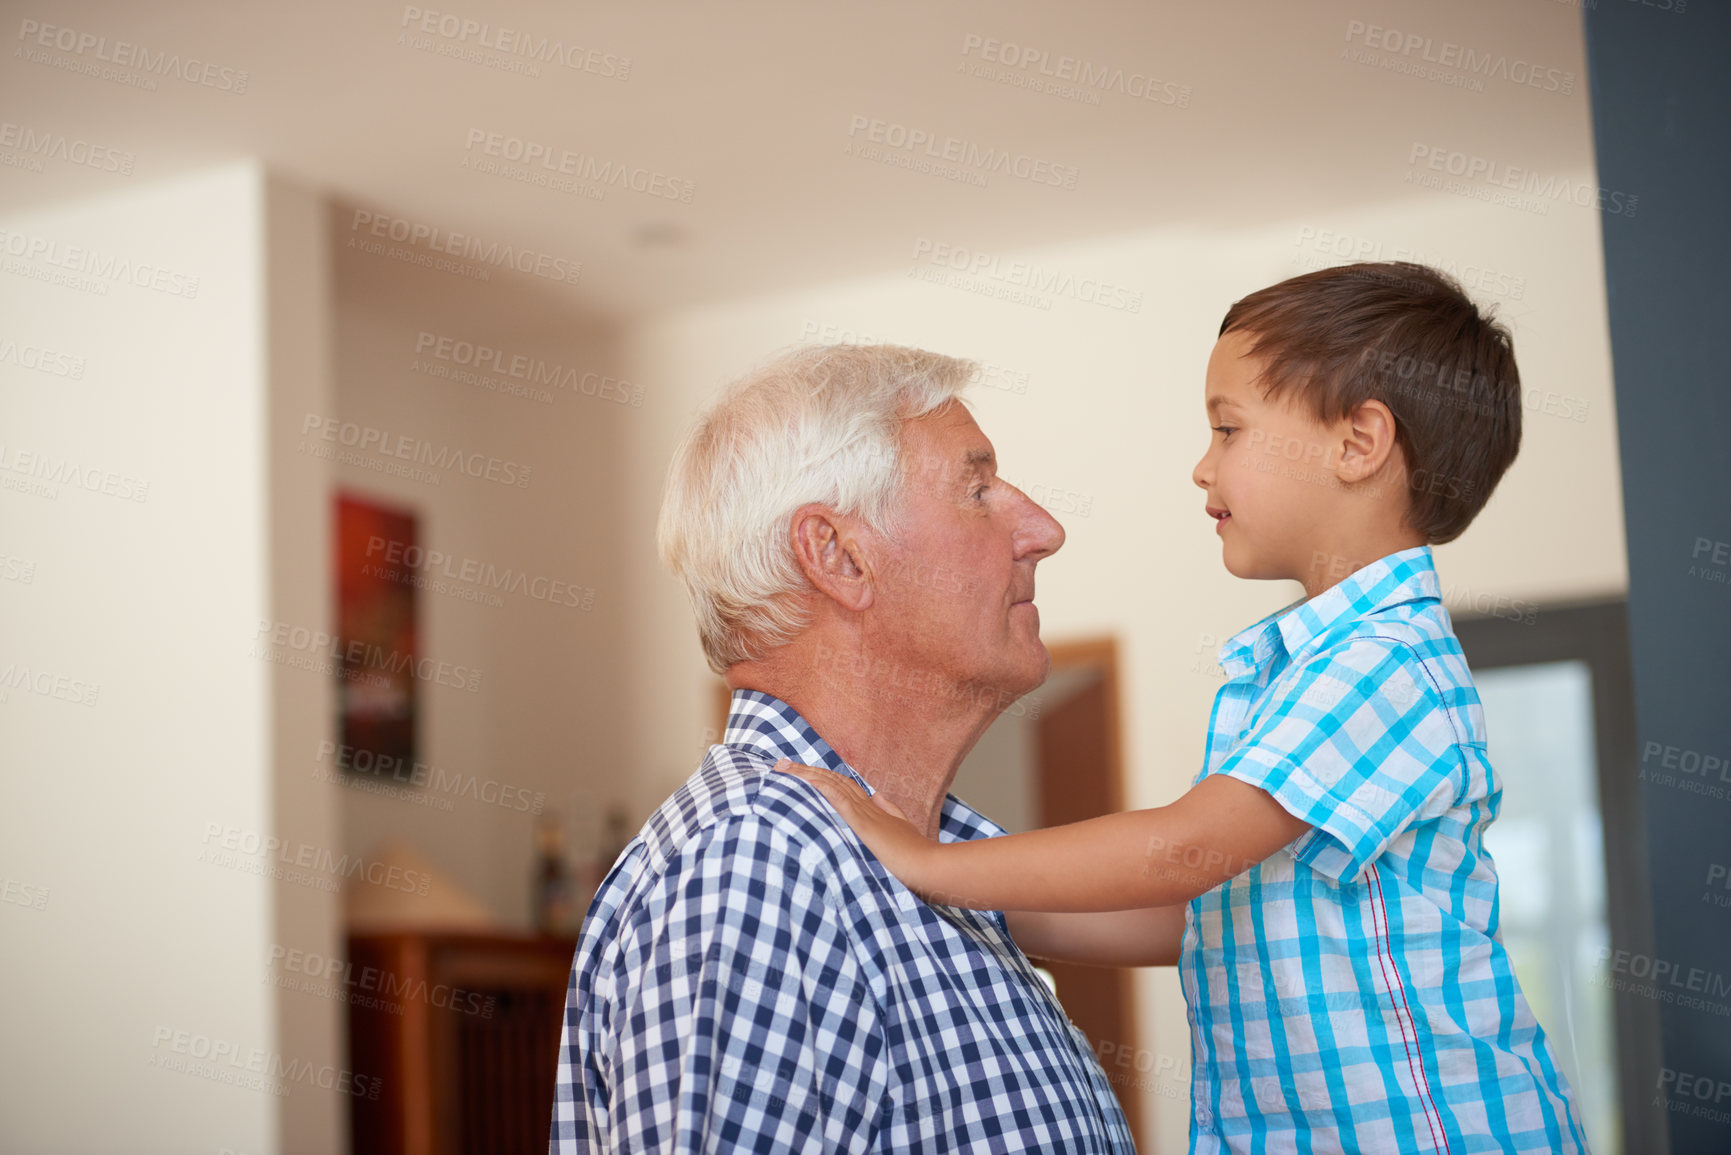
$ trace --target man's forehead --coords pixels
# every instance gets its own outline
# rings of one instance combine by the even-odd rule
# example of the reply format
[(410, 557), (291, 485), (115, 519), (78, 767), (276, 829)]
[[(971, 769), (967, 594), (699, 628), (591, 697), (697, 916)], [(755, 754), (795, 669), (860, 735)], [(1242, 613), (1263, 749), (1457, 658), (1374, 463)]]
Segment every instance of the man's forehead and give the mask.
[(995, 452), (992, 444), (969, 412), (961, 406), (953, 405), (942, 411), (907, 421), (904, 444), (908, 466), (917, 469), (930, 469), (938, 467), (971, 469), (995, 467)]

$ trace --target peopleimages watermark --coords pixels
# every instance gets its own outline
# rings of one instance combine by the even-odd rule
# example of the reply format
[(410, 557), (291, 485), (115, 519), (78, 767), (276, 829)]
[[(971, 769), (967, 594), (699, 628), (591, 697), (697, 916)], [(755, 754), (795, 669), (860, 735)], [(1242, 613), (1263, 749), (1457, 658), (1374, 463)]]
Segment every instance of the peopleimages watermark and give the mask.
[(264, 980), (277, 986), (399, 1016), (405, 1014), (404, 1002), (419, 1002), (435, 1008), (490, 1019), (495, 1016), (497, 997), (416, 976), (400, 976), (387, 969), (366, 965), (358, 967), (349, 960), (272, 943)]
[(187, 299), (196, 299), (201, 278), (160, 265), (139, 261), (83, 245), (66, 245), (54, 238), (0, 229), (0, 253), (19, 260), (8, 262), (4, 271), (105, 296), (111, 283), (122, 283)]
[(41, 130), (7, 121), (0, 121), (0, 149), (15, 151), (0, 152), (0, 166), (25, 168), (29, 171), (44, 172), (43, 160), (55, 160), (74, 166), (123, 175), (132, 175), (137, 158), (132, 152), (51, 131)]
[(1096, 1055), (1109, 1083), (1115, 1087), (1125, 1087), (1141, 1093), (1153, 1092), (1168, 1098), (1183, 1099), (1189, 1096), (1188, 1080), (1174, 1077), (1179, 1069), (1179, 1061), (1173, 1056), (1163, 1052), (1157, 1054), (1147, 1049), (1103, 1039), (1094, 1044)]
[(1079, 174), (1078, 167), (1010, 149), (988, 146), (928, 129), (853, 113), (850, 120), (843, 154), (942, 176), (945, 165), (972, 178), (962, 181), (984, 188), (994, 174), (1067, 190), (1074, 190)]
[(94, 707), (97, 703), (101, 685), (70, 674), (60, 673), (12, 660), (0, 669), (0, 692), (9, 695), (10, 691), (17, 690), (77, 705)]
[(1132, 290), (1101, 280), (1043, 266), (1034, 262), (1005, 259), (995, 254), (921, 237), (914, 242), (914, 265), (909, 275), (924, 280), (1046, 310), (1051, 308), (1053, 298), (1067, 298), (1078, 302), (1129, 313), (1139, 313), (1144, 299), (1142, 290)]
[(33, 584), (36, 574), (37, 563), (33, 560), (20, 557), (5, 553), (0, 553), (0, 580), (19, 582), (21, 584)]
[(1716, 584), (1731, 584), (1731, 543), (1697, 535), (1694, 542), (1688, 574), (1701, 580)]
[(874, 692), (886, 700), (914, 696), (946, 699), (990, 707), (1014, 717), (1039, 718), (1041, 698), (1034, 694), (1023, 695), (984, 683), (958, 680), (939, 670), (904, 666), (899, 662), (825, 646), (820, 642), (815, 656), (820, 674), (851, 678), (860, 692)]
[[(308, 412), (304, 417), (299, 451), (437, 485), (441, 477), (416, 467), (426, 466), (517, 488), (528, 488), (532, 466), (379, 429)], [(394, 460), (383, 461), (363, 455), (371, 453)], [(310, 448), (305, 435), (315, 438)], [(398, 466), (399, 460), (413, 465)]]
[(1201, 631), (1198, 635), (1198, 643), (1193, 652), (1193, 657), (1189, 672), (1223, 680), (1227, 678), (1227, 672), (1224, 667), (1218, 660), (1219, 651), (1223, 643), (1223, 638), (1211, 632)]
[[(1684, 15), (1688, 0), (1625, 0), (1629, 4), (1677, 15)], [(1600, 7), (1602, 0), (1552, 0), (1572, 8), (1577, 8), (1583, 11), (1593, 11)], [(1618, 0), (1612, 0), (1614, 5)]]
[(1406, 32), (1358, 20), (1348, 20), (1345, 47), (1341, 58), (1481, 92), (1486, 78), (1563, 95), (1573, 95), (1577, 78), (1573, 71), (1547, 67), (1503, 53), (1479, 50), (1446, 40), (1439, 41), (1429, 35)]
[[(597, 590), (560, 579), (555, 579), (510, 568), (501, 569), (494, 564), (372, 534), (367, 546), (362, 574), (432, 589), (431, 583), (452, 584), (475, 588), (474, 601), (489, 597), (488, 604), (504, 604), (491, 591), (503, 591), (561, 607), (592, 610)], [(449, 589), (440, 588), (434, 592), (451, 593)]]
[(192, 86), (209, 88), (238, 95), (247, 92), (248, 73), (244, 70), (162, 50), (153, 52), (148, 47), (71, 28), (23, 18), (17, 38), (23, 44), (14, 54), (30, 61), (115, 82), (146, 91), (157, 91), (159, 79), (178, 79)]
[(159, 1024), (154, 1028), (149, 1066), (280, 1097), (287, 1096), (296, 1085), (305, 1085), (376, 1101), (382, 1089), (382, 1079), (325, 1064), (283, 1057), (280, 1053), (257, 1047), (244, 1047), (228, 1040)]
[(142, 503), (148, 500), (150, 482), (130, 475), (82, 463), (71, 457), (57, 457), (51, 452), (26, 450), (0, 442), (0, 488), (57, 500), (61, 486), (127, 501)]
[(1403, 182), (1546, 216), (1554, 203), (1566, 203), (1632, 219), (1636, 213), (1639, 198), (1620, 191), (1607, 190), (1588, 181), (1544, 173), (1443, 146), (1414, 142), (1409, 149), (1408, 170)]
[(217, 821), (206, 821), (198, 861), (333, 892), (337, 891), (345, 880), (362, 882), (423, 897), (429, 893), (431, 876), (422, 871), (333, 851), (328, 848), (304, 842), (294, 842)]
[[(387, 675), (404, 675), (425, 682), (477, 693), (483, 674), (479, 669), (424, 657), (420, 658), (360, 639), (346, 639), (324, 631), (285, 622), (258, 619), (254, 642), (264, 639), (265, 647), (286, 650), (315, 659), (329, 659), (328, 663), (316, 662), (311, 666), (323, 673), (334, 667), (345, 672), (379, 671)], [(256, 644), (252, 656), (267, 657)]]
[[(643, 386), (591, 370), (554, 363), (527, 354), (509, 351), (482, 343), (421, 330), (417, 334), (414, 347), (417, 360), (411, 367), (419, 369), (418, 359), (424, 357), (447, 367), (444, 373), (432, 374), (460, 379), (457, 374), (471, 370), (478, 374), (500, 374), (538, 401), (546, 389), (556, 389), (621, 405), (641, 408), (646, 394)], [(513, 391), (511, 383), (499, 386), (499, 391)], [(432, 373), (435, 367), (425, 367), (422, 371)]]
[(1114, 92), (1134, 100), (1184, 109), (1189, 107), (1193, 91), (1189, 85), (1160, 79), (1150, 72), (1114, 66), (1045, 50), (975, 33), (964, 34), (959, 73), (1088, 105), (1100, 105), (1102, 92)]
[[(1428, 407), (1478, 416), (1496, 416), (1503, 412), (1505, 403), (1496, 396), (1503, 391), (1495, 387), (1489, 377), (1468, 367), (1446, 366), (1430, 360), (1371, 346), (1363, 350), (1359, 359), (1360, 370), (1371, 365), (1380, 376), (1383, 388), (1391, 395), (1407, 396)], [(1526, 386), (1519, 395), (1522, 409), (1579, 423), (1586, 421), (1590, 408), (1589, 401), (1535, 386)]]
[(45, 910), (50, 898), (49, 889), (9, 877), (0, 877), (0, 903), (18, 906), (28, 909), (39, 911)]
[(1721, 1016), (1731, 1016), (1731, 979), (1719, 972), (1634, 952), (1603, 947), (1598, 960), (1602, 971), (1594, 975), (1594, 983), (1620, 993), (1632, 994), (1668, 1004)]
[(1706, 904), (1731, 909), (1731, 872), (1725, 863), (1710, 863), (1707, 870), (1702, 902)]
[(1662, 1107), (1673, 1113), (1684, 1113), (1721, 1124), (1731, 1123), (1731, 1080), (1711, 1075), (1700, 1075), (1666, 1066), (1661, 1068), (1656, 1087), (1654, 1105)]
[(1054, 485), (1043, 483), (1030, 483), (1020, 487), (1025, 495), (1048, 512), (1087, 517), (1091, 514), (1095, 498), (1092, 494), (1071, 490), (1062, 485)]
[(661, 171), (575, 151), (548, 143), (473, 127), (467, 133), (462, 168), (600, 200), (609, 188), (620, 188), (654, 199), (683, 204), (692, 204), (696, 184), (691, 180), (675, 177)]
[[(445, 796), (439, 809), (451, 810), (450, 798), (464, 798), (510, 811), (540, 815), (545, 805), (545, 793), (478, 776), (334, 742), (324, 738), (318, 744), (316, 761), (321, 764), (328, 762), (337, 769), (349, 772), (342, 778), (349, 783), (382, 782), (405, 783), (414, 788)], [(337, 778), (337, 774), (320, 774), (325, 781)]]
[(539, 77), (541, 64), (619, 81), (628, 81), (632, 62), (630, 56), (589, 47), (519, 29), (414, 6), (405, 6), (400, 25), (406, 31), (397, 42), (439, 55)]
[[(474, 236), (387, 214), (356, 210), (351, 221), (351, 235), (347, 247), (383, 253), (383, 239), (409, 246), (415, 256), (431, 261), (436, 257), (453, 257), (495, 268), (508, 268), (558, 283), (577, 283), (582, 271), (582, 261), (497, 242), (485, 242)], [(364, 243), (367, 238), (381, 243), (369, 246)]]
[(9, 337), (0, 336), (0, 365), (9, 364), (49, 375), (77, 380), (83, 378), (87, 361), (82, 357), (51, 349), (34, 343), (22, 342)]
[(1468, 291), (1492, 294), (1514, 301), (1524, 300), (1527, 279), (1470, 262), (1462, 262), (1402, 245), (1386, 245), (1380, 240), (1312, 226), (1300, 226), (1296, 245), (1301, 251), (1295, 262), (1313, 269), (1344, 263), (1395, 261), (1422, 264), (1436, 269), (1459, 281)]
[[(813, 341), (823, 344), (843, 344), (873, 346), (891, 343), (885, 338), (840, 325), (805, 318), (802, 323), (800, 337), (801, 342)], [(1027, 372), (1014, 370), (992, 363), (975, 361), (980, 370), (974, 382), (984, 387), (1020, 395), (1026, 395), (1030, 376)]]
[(1731, 755), (1711, 753), (1652, 740), (1643, 742), (1639, 775), (1640, 780), (1675, 788), (1720, 800), (1731, 798)]

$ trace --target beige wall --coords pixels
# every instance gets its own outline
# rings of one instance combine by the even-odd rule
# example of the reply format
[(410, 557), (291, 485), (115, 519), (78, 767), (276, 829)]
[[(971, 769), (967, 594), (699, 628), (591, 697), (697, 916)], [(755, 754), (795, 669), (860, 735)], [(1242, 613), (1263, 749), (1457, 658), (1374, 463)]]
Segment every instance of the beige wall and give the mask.
[[(1296, 585), (1238, 581), (1221, 569), (1218, 544), (1189, 474), (1208, 437), (1202, 413), (1201, 377), (1221, 316), (1234, 298), (1314, 266), (1344, 229), (1348, 251), (1362, 242), (1472, 271), (1513, 331), (1525, 382), (1534, 389), (1521, 456), (1479, 520), (1463, 539), (1436, 552), (1449, 605), (1521, 613), (1526, 604), (1619, 593), (1627, 583), (1597, 219), (1580, 209), (1539, 217), (1437, 194), (1325, 219), (1260, 224), (1238, 232), (1156, 231), (1056, 249), (998, 255), (1144, 292), (1136, 314), (1059, 298), (1046, 310), (895, 274), (703, 309), (644, 322), (627, 333), (630, 370), (664, 389), (671, 401), (658, 420), (633, 427), (633, 484), (622, 552), (641, 596), (633, 624), (635, 729), (643, 741), (641, 798), (660, 797), (688, 773), (707, 715), (709, 681), (676, 583), (656, 569), (649, 546), (658, 478), (684, 425), (717, 387), (784, 345), (811, 338), (889, 340), (977, 358), (1005, 388), (978, 388), (971, 395), (980, 424), (996, 444), (1005, 477), (1044, 494), (1069, 533), (1063, 552), (1041, 566), (1039, 604), (1049, 640), (1113, 633), (1123, 644), (1130, 801), (1157, 805), (1182, 791), (1200, 763), (1219, 641), (1298, 594)], [(1176, 1087), (1186, 1086), (1189, 1049), (1182, 1002), (1172, 971), (1148, 971), (1142, 1045), (1180, 1066)], [(1186, 1141), (1187, 1101), (1151, 1093), (1159, 1143), (1174, 1148)]]
[[(990, 367), (973, 403), (1011, 478), (1046, 499), (1070, 531), (1065, 551), (1042, 568), (1040, 603), (1050, 639), (1113, 633), (1123, 642), (1130, 800), (1153, 805), (1181, 791), (1199, 760), (1217, 642), (1294, 592), (1228, 578), (1188, 474), (1204, 440), (1199, 380), (1219, 317), (1234, 297), (1328, 258), (1328, 233), (1486, 270), (1538, 401), (1586, 419), (1529, 411), (1524, 453), (1476, 528), (1438, 555), (1452, 604), (1547, 601), (1617, 592), (1625, 583), (1596, 222), (1583, 211), (1536, 218), (1444, 197), (1221, 234), (1161, 230), (1048, 250), (994, 254), (1141, 293), (1135, 313), (1059, 297), (1043, 309), (896, 274), (661, 316), (618, 329), (576, 326), (532, 278), (506, 273), (482, 282), (349, 246), (351, 212), (242, 168), (5, 226), (157, 260), (202, 275), (195, 302), (120, 284), (103, 297), (7, 277), (9, 327), (88, 362), (80, 380), (8, 366), (6, 450), (76, 451), (95, 466), (152, 480), (147, 503), (67, 490), (53, 500), (7, 491), (6, 554), (35, 564), (33, 582), (0, 581), (6, 661), (35, 662), (104, 687), (93, 709), (13, 690), (1, 706), (8, 763), (37, 765), (6, 833), (5, 876), (49, 894), (45, 910), (4, 907), (30, 962), (5, 963), (49, 998), (7, 1008), (8, 1027), (97, 1062), (113, 1086), (137, 1088), (148, 1132), (185, 1137), (188, 1117), (233, 1150), (328, 1149), (341, 1143), (341, 1099), (301, 1086), (280, 1102), (148, 1066), (157, 1025), (298, 1058), (341, 1058), (337, 1003), (264, 983), (273, 948), (332, 952), (342, 931), (332, 895), (197, 861), (207, 821), (365, 859), (386, 837), (407, 837), (506, 925), (527, 925), (531, 814), (479, 796), (490, 782), (562, 813), (575, 852), (593, 852), (605, 804), (623, 799), (636, 823), (688, 774), (713, 734), (713, 696), (681, 592), (654, 560), (653, 523), (671, 446), (718, 386), (781, 347), (804, 340), (891, 339), (978, 358)], [(422, 756), (459, 785), (405, 799), (331, 787), (317, 744), (329, 735), (329, 676), (253, 658), (258, 620), (328, 625), (328, 494), (340, 486), (418, 510), (426, 548), (594, 591), (587, 610), (508, 593), (492, 606), (461, 580), (421, 593), (423, 654), (483, 671), (480, 692), (426, 686)], [(531, 466), (526, 489), (440, 471), (436, 485), (316, 456), (308, 414)], [(555, 388), (551, 405), (428, 372), (441, 340), (473, 342), (612, 381), (627, 403)], [(1183, 1142), (1184, 1012), (1171, 974), (1148, 972), (1143, 1040), (1153, 1063), (1180, 1065), (1151, 1104), (1160, 1142)], [(116, 928), (155, 962), (127, 967), (119, 1010), (62, 1021), (98, 980)], [(6, 1082), (25, 1125), (51, 1097), (41, 1063)]]
[[(654, 420), (663, 398), (619, 384), (609, 334), (574, 323), (530, 276), (492, 269), (487, 281), (389, 258), (353, 244), (355, 208), (333, 207), (331, 236), (336, 270), (336, 414), (340, 422), (478, 454), (530, 469), (525, 487), (433, 469), (438, 484), (376, 472), (365, 464), (336, 462), (335, 486), (415, 511), (422, 545), (454, 560), (422, 574), (439, 585), (418, 593), (421, 655), (480, 671), (478, 690), (421, 683), (419, 758), (444, 777), (445, 788), (407, 789), (408, 798), (344, 789), (344, 845), (352, 854), (369, 855), (387, 838), (405, 838), (510, 927), (528, 926), (534, 809), (558, 812), (574, 852), (593, 853), (607, 801), (627, 796), (638, 737), (620, 724), (636, 650), (628, 631), (637, 592), (619, 570), (624, 543), (636, 541), (623, 519), (629, 488), (640, 483), (622, 456), (632, 428)], [(534, 384), (510, 373), (481, 370), (478, 385), (434, 373), (475, 370), (460, 342), (485, 345), (515, 357), (576, 374), (572, 388), (534, 388), (541, 399), (496, 389)], [(463, 578), (465, 562), (471, 575), (511, 571), (531, 578), (524, 594)], [(393, 459), (363, 452), (359, 459), (380, 464)]]
[[(287, 935), (328, 943), (336, 904), (326, 891), (276, 884), (260, 873), (273, 858), (224, 848), (271, 837), (331, 846), (333, 809), (321, 790), (279, 784), (273, 734), (324, 725), (324, 688), (252, 656), (256, 623), (281, 613), (322, 615), (320, 471), (264, 453), (275, 408), (315, 403), (324, 386), (317, 350), (325, 301), (318, 252), (316, 200), (243, 164), (7, 221), (0, 228), (58, 246), (53, 254), (8, 262), (0, 291), (6, 338), (63, 353), (66, 376), (6, 364), (0, 371), (0, 423), (7, 487), (0, 490), (0, 551), (30, 567), (30, 581), (0, 580), (0, 672), (29, 670), (46, 692), (0, 689), (0, 764), (8, 769), (6, 805), (0, 809), (0, 870), (12, 899), (0, 907), (0, 1036), (32, 1041), (0, 1052), (0, 1112), (9, 1146), (35, 1151), (340, 1150), (340, 1102), (332, 1092), (295, 1080), (283, 1097), (227, 1083), (258, 1066), (341, 1067), (336, 1005), (321, 1000), (296, 1008), (291, 1026), (264, 976), (271, 944)], [(86, 257), (114, 271), (131, 262), (120, 280), (89, 274), (82, 288), (44, 282), (20, 271), (55, 272)], [(43, 481), (16, 471), (25, 452), (85, 472), (34, 493), (16, 487)], [(267, 248), (280, 245), (288, 259), (270, 263)]]

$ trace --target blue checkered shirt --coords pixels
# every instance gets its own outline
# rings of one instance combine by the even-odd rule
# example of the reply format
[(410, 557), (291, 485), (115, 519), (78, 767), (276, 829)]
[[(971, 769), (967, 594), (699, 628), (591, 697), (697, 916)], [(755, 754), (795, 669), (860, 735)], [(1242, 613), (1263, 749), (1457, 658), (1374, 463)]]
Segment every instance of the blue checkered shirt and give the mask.
[[(555, 1155), (595, 1152), (1133, 1152), (1125, 1121), (1090, 1048), (1009, 936), (1002, 914), (927, 905), (889, 875), (814, 789), (770, 768), (779, 756), (859, 777), (791, 707), (763, 693), (736, 691), (723, 746), (712, 747), (697, 772), (655, 813), (606, 878), (584, 922), (571, 977), (559, 1061), (550, 1148)], [(941, 841), (974, 840), (1004, 831), (951, 796), (941, 813)]]
[(1281, 852), (1189, 904), (1180, 969), (1193, 1032), (1192, 1152), (1585, 1152), (1566, 1082), (1516, 982), (1498, 933), (1497, 875), (1481, 841), (1500, 804), (1501, 786), (1487, 759), (1480, 700), (1444, 607), (1428, 547), (1391, 554), (1309, 601), (1270, 616), (1226, 642), (1219, 657), (1229, 679), (1216, 696), (1203, 775), (1224, 774), (1263, 789), (1314, 828)]

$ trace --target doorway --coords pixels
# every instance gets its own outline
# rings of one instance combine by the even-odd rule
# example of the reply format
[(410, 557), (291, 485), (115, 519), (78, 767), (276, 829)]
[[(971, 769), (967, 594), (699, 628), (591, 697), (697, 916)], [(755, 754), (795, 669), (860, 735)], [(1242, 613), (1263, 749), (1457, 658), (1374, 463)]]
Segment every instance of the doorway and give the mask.
[(1630, 955), (1651, 959), (1653, 950), (1640, 805), (1626, 606), (1622, 601), (1542, 608), (1534, 616), (1458, 618), (1454, 625), (1481, 697), (1489, 756), (1503, 788), (1502, 808), (1484, 838), (1498, 871), (1502, 938), (1522, 988), (1575, 1092), (1575, 1102), (1592, 1151), (1601, 1155), (1668, 1150), (1666, 1118), (1653, 1104), (1651, 1072), (1660, 1069), (1657, 1005), (1650, 999), (1620, 993), (1608, 959)]
[[(1118, 649), (1114, 638), (1104, 637), (1048, 645), (1053, 664), (1047, 681), (1001, 714), (962, 764), (950, 792), (1012, 832), (1069, 823), (1124, 809)], [(1040, 967), (1072, 1022), (1085, 1034), (1099, 1056), (1145, 1057), (1138, 1045), (1134, 969), (1043, 963)], [(1145, 1064), (1103, 1062), (1138, 1148), (1144, 1145), (1141, 1097)]]

